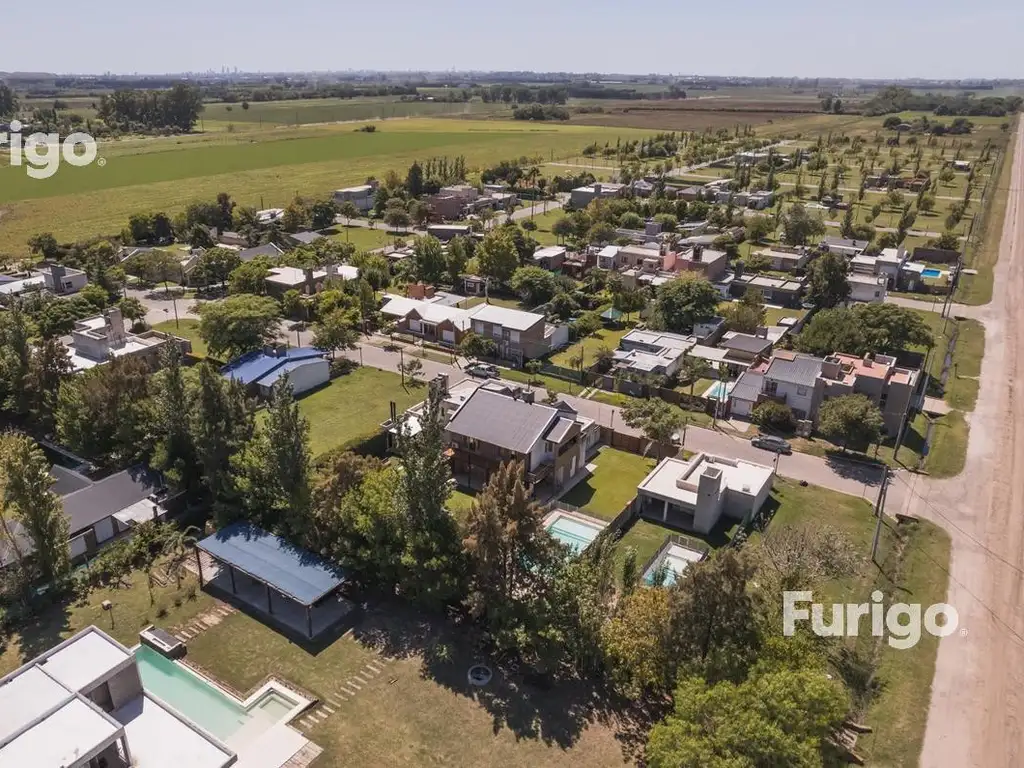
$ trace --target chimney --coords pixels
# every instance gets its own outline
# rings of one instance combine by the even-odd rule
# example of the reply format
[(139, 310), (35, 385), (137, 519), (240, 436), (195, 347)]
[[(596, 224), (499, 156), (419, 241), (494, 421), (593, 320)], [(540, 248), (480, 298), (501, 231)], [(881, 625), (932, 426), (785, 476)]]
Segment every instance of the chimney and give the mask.
[(873, 363), (873, 357), (871, 353), (865, 353), (863, 360), (863, 364), (867, 367), (872, 367)]
[(114, 307), (104, 311), (104, 316), (108, 330), (108, 339), (111, 344), (120, 345), (124, 343), (126, 334), (123, 317), (119, 308)]
[(600, 196), (602, 192), (602, 187), (601, 183), (599, 183), (595, 182), (592, 186), (596, 195)]
[(531, 404), (535, 403), (535, 391), (525, 391), (521, 393), (521, 398), (523, 402)]
[(703, 245), (697, 244), (693, 248), (691, 260), (694, 262), (701, 262), (704, 248)]
[(55, 264), (50, 265), (50, 272), (53, 285), (53, 289), (54, 293), (61, 294), (64, 292), (62, 282), (66, 272), (64, 265)]
[(768, 330), (767, 326), (757, 326), (755, 333), (755, 336), (759, 338), (767, 339), (767, 334)]

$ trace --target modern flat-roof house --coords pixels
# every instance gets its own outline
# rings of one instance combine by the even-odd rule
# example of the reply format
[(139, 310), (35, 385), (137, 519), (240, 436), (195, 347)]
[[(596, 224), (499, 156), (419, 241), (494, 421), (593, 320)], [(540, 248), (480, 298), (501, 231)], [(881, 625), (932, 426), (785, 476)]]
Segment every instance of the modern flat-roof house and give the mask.
[(159, 366), (161, 348), (167, 344), (178, 344), (184, 354), (191, 353), (191, 341), (163, 332), (150, 330), (137, 334), (127, 331), (119, 308), (106, 309), (103, 314), (76, 321), (69, 340), (66, 336), (62, 341), (67, 349), (71, 364), (75, 371), (81, 371), (109, 362), (112, 358), (129, 356), (141, 359), (154, 369)]
[(294, 395), (302, 394), (325, 384), (330, 381), (330, 365), (323, 350), (310, 347), (282, 348), (278, 347), (252, 351), (231, 361), (219, 370), (225, 378), (239, 382), (247, 388), (254, 390), (265, 398), (280, 378), (286, 376)]
[(695, 245), (690, 248), (676, 253), (670, 252), (665, 256), (663, 268), (667, 271), (682, 272), (695, 272), (713, 282), (718, 279), (725, 273), (729, 258), (725, 252), (716, 250), (700, 245)]
[(88, 627), (0, 680), (0, 768), (129, 768), (136, 765), (151, 768), (224, 768), (237, 764), (237, 755), (221, 741), (146, 691), (134, 653), (95, 627)]
[(672, 457), (663, 459), (638, 486), (636, 503), (640, 505), (640, 514), (646, 519), (680, 530), (709, 534), (724, 516), (746, 523), (759, 511), (772, 489), (775, 473), (769, 466), (699, 452), (688, 461)]
[(618, 349), (613, 351), (614, 366), (618, 369), (666, 376), (670, 376), (677, 372), (682, 364), (685, 354), (697, 344), (697, 339), (692, 336), (635, 329), (630, 331), (620, 339)]
[(809, 249), (797, 247), (773, 246), (772, 247), (753, 252), (753, 256), (762, 256), (768, 258), (772, 270), (789, 272), (804, 268), (810, 260), (812, 253)]
[(427, 233), (432, 236), (443, 242), (447, 242), (457, 236), (468, 237), (472, 235), (472, 228), (468, 225), (444, 224), (434, 224), (427, 227)]
[(850, 292), (848, 298), (848, 302), (878, 303), (883, 302), (887, 294), (888, 277), (884, 275), (867, 274), (852, 272), (847, 275), (847, 281), (850, 287)]
[(619, 257), (620, 246), (609, 245), (604, 247), (597, 253), (597, 267), (604, 270), (616, 270), (622, 263)]
[(56, 264), (48, 264), (26, 272), (0, 275), (0, 298), (7, 299), (33, 291), (47, 291), (58, 296), (68, 295), (78, 292), (88, 284), (86, 272)]
[(547, 481), (559, 488), (584, 467), (589, 449), (599, 440), (599, 430), (595, 422), (580, 415), (568, 403), (561, 402), (551, 405), (534, 402), (534, 392), (488, 382), (473, 391), (458, 408), (447, 425), (446, 433), (452, 453), (452, 468), (457, 478), (465, 478), (469, 487), (480, 487), (501, 463), (517, 459), (523, 463), (526, 480), (533, 486)]
[(373, 181), (369, 183), (340, 189), (334, 191), (333, 196), (334, 202), (339, 205), (347, 202), (351, 202), (362, 212), (369, 212), (374, 206), (375, 195), (379, 182)]
[(566, 257), (567, 249), (563, 246), (546, 246), (537, 249), (531, 257), (532, 264), (543, 269), (551, 271), (559, 271)]
[(728, 351), (728, 359), (734, 362), (751, 364), (764, 357), (769, 356), (774, 343), (768, 338), (767, 327), (761, 326), (756, 334), (749, 334), (734, 332), (727, 332), (717, 346)]
[(862, 393), (874, 402), (882, 412), (886, 434), (896, 434), (913, 403), (914, 392), (920, 379), (920, 371), (898, 366), (895, 357), (879, 354), (862, 357), (839, 353), (822, 358), (785, 351), (777, 351), (771, 360), (747, 371), (739, 379), (729, 396), (732, 415), (748, 416), (756, 405), (769, 399), (788, 405), (798, 419), (804, 419), (816, 424), (821, 403), (830, 398)]
[(783, 306), (799, 307), (806, 282), (806, 277), (785, 279), (753, 274), (744, 274), (737, 276), (728, 273), (722, 277), (723, 283), (728, 280), (728, 286), (723, 286), (730, 296), (740, 297), (744, 295), (748, 287), (754, 287), (760, 290), (766, 302)]
[(321, 290), (327, 277), (326, 270), (301, 269), (287, 266), (285, 267), (275, 267), (270, 269), (265, 281), (268, 294), (276, 297), (280, 297), (289, 290), (297, 290), (300, 294), (311, 295)]
[(626, 185), (617, 183), (602, 182), (596, 182), (590, 185), (584, 186), (573, 189), (570, 194), (570, 205), (576, 209), (584, 209), (592, 200), (617, 197), (622, 195)]
[(849, 258), (856, 256), (861, 255), (870, 244), (868, 241), (861, 241), (853, 239), (831, 236), (824, 236), (820, 242), (820, 246), (822, 250), (843, 255)]

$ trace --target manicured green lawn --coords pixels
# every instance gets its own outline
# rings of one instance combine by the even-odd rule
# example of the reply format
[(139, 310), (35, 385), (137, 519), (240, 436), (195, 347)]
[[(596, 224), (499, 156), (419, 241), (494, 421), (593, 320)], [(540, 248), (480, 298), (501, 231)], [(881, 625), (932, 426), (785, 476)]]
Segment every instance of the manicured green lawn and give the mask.
[[(186, 622), (213, 605), (213, 599), (198, 589), (196, 579), (190, 575), (182, 579), (182, 587), (179, 591), (172, 576), (168, 587), (153, 586), (151, 601), (145, 572), (136, 572), (124, 580), (121, 588), (94, 589), (82, 603), (68, 601), (55, 605), (6, 638), (0, 635), (0, 677), (87, 626), (96, 625), (130, 648), (137, 643), (139, 630), (149, 624), (169, 627)], [(102, 606), (103, 600), (111, 600), (112, 610), (104, 611)]]
[(570, 364), (571, 359), (582, 352), (583, 358), (583, 368), (588, 368), (595, 363), (598, 350), (603, 347), (613, 350), (617, 349), (620, 341), (636, 324), (631, 322), (626, 324), (621, 328), (603, 328), (592, 335), (581, 340), (553, 355), (550, 359), (552, 364), (568, 368), (574, 367)]
[[(373, 250), (393, 243), (396, 237), (389, 234), (385, 223), (380, 223), (374, 230), (366, 227), (336, 225), (337, 234), (332, 236), (333, 240), (343, 243), (350, 243), (355, 246), (357, 250)], [(405, 238), (410, 239), (411, 235)]]
[(949, 341), (956, 331), (957, 341), (952, 360), (953, 366), (950, 371), (943, 397), (951, 407), (966, 411), (973, 410), (977, 398), (982, 359), (985, 351), (985, 328), (979, 321), (972, 319), (944, 319), (934, 312), (917, 311), (931, 328), (935, 341), (929, 364), (929, 373), (936, 382), (929, 388), (932, 392), (937, 387)]
[(960, 411), (953, 411), (935, 420), (929, 452), (923, 467), (934, 477), (952, 477), (960, 473), (965, 466), (967, 445), (969, 436), (969, 427)]
[(332, 712), (303, 731), (325, 750), (314, 765), (330, 768), (341, 766), (454, 766), (518, 768), (599, 768), (624, 765), (625, 757), (614, 730), (586, 713), (592, 692), (580, 685), (566, 684), (539, 691), (519, 680), (507, 681), (496, 668), (494, 680), (483, 690), (471, 687), (465, 672), (479, 658), (466, 631), (413, 615), (406, 616), (400, 606), (369, 609), (356, 617), (352, 631), (311, 652), (243, 613), (231, 615), (189, 643), (189, 660), (242, 693), (250, 690), (271, 673), (331, 703)]
[(578, 483), (559, 499), (568, 504), (582, 508), (595, 515), (608, 520), (614, 518), (635, 495), (637, 486), (656, 465), (656, 460), (605, 446), (592, 461), (596, 466), (595, 471), (585, 480)]
[(204, 340), (199, 336), (199, 327), (200, 321), (195, 319), (182, 319), (177, 322), (173, 319), (154, 324), (153, 329), (178, 336), (189, 340), (192, 345), (192, 356), (199, 359), (207, 358), (208, 354), (207, 346)]
[(373, 436), (380, 431), (379, 425), (389, 418), (389, 402), (396, 402), (399, 413), (426, 397), (426, 388), (422, 386), (403, 388), (399, 374), (362, 366), (349, 374), (334, 379), (329, 385), (299, 399), (300, 410), (310, 423), (310, 445), (314, 457), (336, 446), (352, 444)]

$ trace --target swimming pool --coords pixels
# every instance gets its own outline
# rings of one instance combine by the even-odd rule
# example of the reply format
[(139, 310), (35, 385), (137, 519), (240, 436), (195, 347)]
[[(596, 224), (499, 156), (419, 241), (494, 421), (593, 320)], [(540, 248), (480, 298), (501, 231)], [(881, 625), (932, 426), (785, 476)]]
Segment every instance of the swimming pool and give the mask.
[(226, 741), (251, 723), (259, 723), (258, 727), (267, 728), (282, 721), (299, 703), (274, 690), (265, 691), (247, 707), (178, 663), (145, 646), (139, 646), (134, 651), (144, 689), (222, 741)]
[(655, 577), (660, 569), (664, 568), (665, 576), (661, 586), (673, 586), (691, 562), (698, 562), (704, 557), (702, 552), (672, 543), (651, 566), (645, 575), (645, 582), (650, 585), (655, 584)]
[(922, 276), (928, 278), (938, 278), (942, 276), (942, 271), (937, 269), (931, 268), (927, 268), (922, 270)]
[(704, 393), (704, 398), (719, 400), (725, 400), (728, 396), (734, 386), (734, 382), (715, 381), (713, 385)]
[(576, 552), (582, 551), (599, 535), (605, 525), (598, 525), (596, 521), (592, 523), (578, 517), (556, 512), (548, 520), (545, 524), (545, 529), (557, 540), (571, 548)]

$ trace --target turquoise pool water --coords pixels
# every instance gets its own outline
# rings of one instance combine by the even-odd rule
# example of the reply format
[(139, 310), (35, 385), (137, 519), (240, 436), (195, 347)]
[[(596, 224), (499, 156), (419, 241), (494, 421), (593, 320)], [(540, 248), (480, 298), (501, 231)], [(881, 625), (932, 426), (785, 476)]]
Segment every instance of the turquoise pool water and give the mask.
[(922, 271), (922, 276), (929, 278), (937, 278), (941, 277), (942, 273), (940, 270), (932, 268), (927, 268)]
[(732, 388), (729, 383), (721, 381), (717, 381), (703, 394), (707, 399), (725, 400)]
[(602, 529), (596, 525), (587, 523), (565, 515), (558, 515), (547, 525), (546, 529), (554, 538), (578, 552), (586, 548), (598, 535)]
[(665, 577), (661, 585), (666, 587), (674, 585), (689, 565), (694, 562), (698, 562), (701, 558), (700, 553), (693, 550), (683, 548), (676, 545), (671, 545), (659, 561), (649, 568), (645, 576), (645, 582), (649, 585), (653, 585), (659, 568), (664, 567)]

